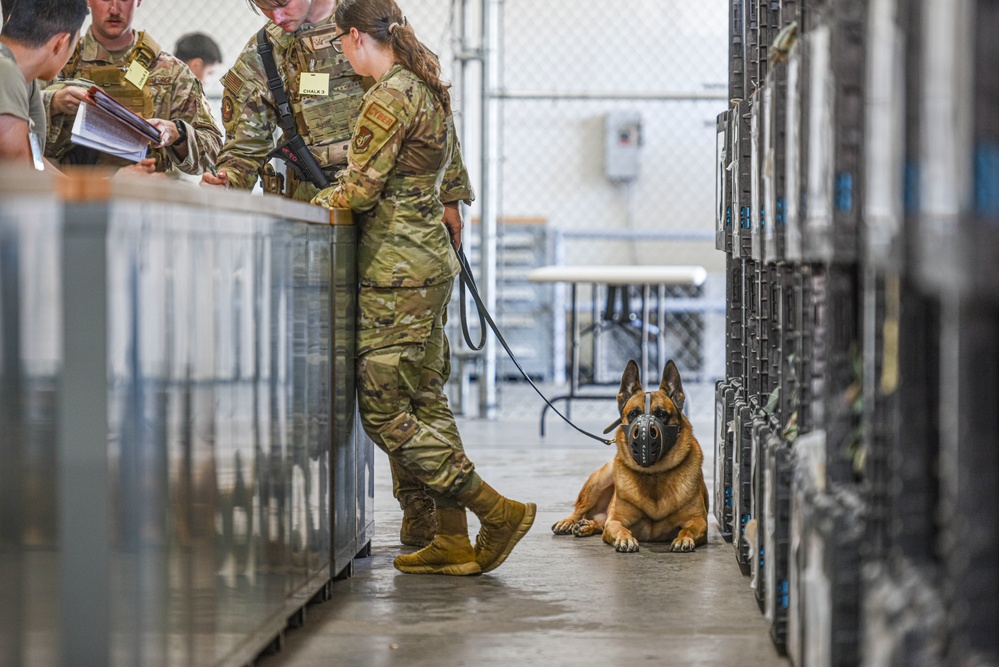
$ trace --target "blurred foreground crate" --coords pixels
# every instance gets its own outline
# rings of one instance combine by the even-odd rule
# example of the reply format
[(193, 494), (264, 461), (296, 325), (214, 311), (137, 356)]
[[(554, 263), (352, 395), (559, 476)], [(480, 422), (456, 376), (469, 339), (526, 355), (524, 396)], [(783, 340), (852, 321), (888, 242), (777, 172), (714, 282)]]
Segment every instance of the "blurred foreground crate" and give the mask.
[(733, 463), (734, 441), (734, 415), (736, 382), (717, 381), (716, 385), (715, 406), (715, 463), (712, 501), (714, 514), (722, 537), (730, 542), (732, 538), (733, 512)]

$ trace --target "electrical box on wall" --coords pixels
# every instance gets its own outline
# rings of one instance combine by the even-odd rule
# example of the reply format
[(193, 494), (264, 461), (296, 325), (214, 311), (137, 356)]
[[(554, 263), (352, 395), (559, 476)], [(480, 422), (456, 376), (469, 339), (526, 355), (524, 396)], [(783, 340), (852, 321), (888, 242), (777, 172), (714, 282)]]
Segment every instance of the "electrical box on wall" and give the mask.
[(621, 182), (636, 180), (639, 174), (639, 149), (641, 145), (641, 115), (637, 112), (609, 112), (604, 119), (605, 142), (604, 159), (605, 174), (609, 180)]

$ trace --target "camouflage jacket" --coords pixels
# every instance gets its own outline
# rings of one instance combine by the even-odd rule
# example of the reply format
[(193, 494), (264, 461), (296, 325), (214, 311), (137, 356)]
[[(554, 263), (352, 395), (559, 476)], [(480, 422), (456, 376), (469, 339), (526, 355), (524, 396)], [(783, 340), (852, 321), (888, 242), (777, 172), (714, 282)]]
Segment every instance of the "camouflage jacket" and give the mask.
[[(187, 155), (182, 159), (173, 148), (151, 149), (150, 156), (157, 158), (157, 170), (177, 169), (187, 174), (201, 174), (216, 159), (222, 143), (221, 131), (213, 118), (201, 84), (185, 63), (168, 53), (161, 51), (150, 67), (147, 85), (152, 95), (153, 110), (150, 117), (184, 122), (187, 135)], [(74, 117), (52, 112), (52, 99), (55, 92), (66, 85), (79, 85), (89, 87), (91, 83), (80, 76), (87, 67), (95, 65), (119, 65), (126, 68), (131, 62), (131, 56), (138, 34), (134, 34), (132, 47), (121, 54), (112, 54), (96, 41), (89, 29), (81, 39), (74, 55), (60, 77), (43, 92), (48, 124), (46, 155), (55, 160), (61, 158), (71, 146), (71, 133)], [(97, 165), (124, 166), (132, 163), (101, 153)]]
[(450, 245), (448, 232), (442, 222), (444, 204), (462, 200), (470, 203), (474, 196), (461, 155), (453, 123), (429, 88), (413, 73), (396, 64), (366, 94), (348, 154), (348, 166), (340, 175), (336, 185), (321, 192), (312, 202), (331, 208), (349, 208), (359, 213), (358, 279), (362, 284), (383, 287), (416, 287), (438, 284), (452, 279), (458, 272), (458, 264)]
[[(294, 34), (286, 32), (272, 22), (267, 23), (265, 29), (271, 45), (276, 67), (282, 79), (297, 129), (320, 165), (329, 171), (345, 164), (348, 144), (364, 91), (364, 84), (344, 56), (331, 48), (330, 39), (336, 32), (332, 14), (324, 21), (304, 27)], [(232, 67), (221, 80), (225, 89), (222, 105), (222, 119), (226, 132), (226, 140), (217, 166), (225, 169), (234, 188), (251, 189), (276, 146), (280, 120), (254, 34), (248, 42)], [(300, 75), (309, 72), (329, 75), (327, 95), (305, 95), (300, 90)], [(295, 199), (309, 201), (319, 190), (310, 183), (305, 182), (291, 188)]]

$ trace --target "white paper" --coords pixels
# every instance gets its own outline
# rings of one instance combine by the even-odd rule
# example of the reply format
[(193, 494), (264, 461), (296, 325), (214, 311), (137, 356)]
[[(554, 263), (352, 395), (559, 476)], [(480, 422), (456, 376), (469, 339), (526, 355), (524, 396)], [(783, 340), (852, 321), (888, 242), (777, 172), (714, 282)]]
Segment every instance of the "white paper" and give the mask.
[(80, 104), (72, 131), (71, 139), (74, 144), (92, 148), (102, 152), (136, 162), (145, 158), (148, 152), (148, 139), (125, 125), (109, 114), (92, 104), (84, 102)]

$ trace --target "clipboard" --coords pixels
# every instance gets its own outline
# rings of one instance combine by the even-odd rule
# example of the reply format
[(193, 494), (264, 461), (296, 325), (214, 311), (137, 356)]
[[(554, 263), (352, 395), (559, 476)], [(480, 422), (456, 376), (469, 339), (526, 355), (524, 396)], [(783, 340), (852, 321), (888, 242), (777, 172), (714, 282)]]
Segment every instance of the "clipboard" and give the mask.
[(98, 86), (91, 86), (87, 93), (87, 99), (93, 104), (154, 143), (160, 143), (160, 131), (154, 126), (141, 117), (122, 105)]

